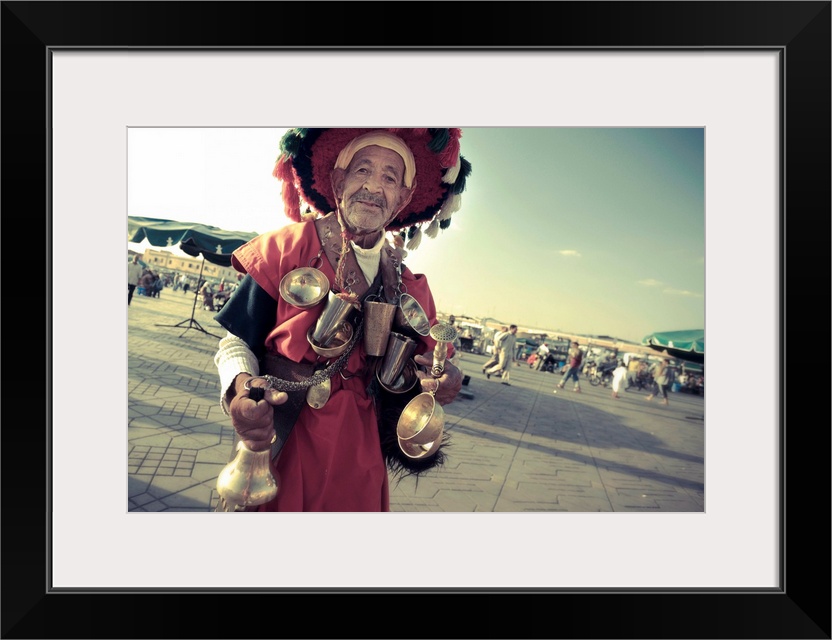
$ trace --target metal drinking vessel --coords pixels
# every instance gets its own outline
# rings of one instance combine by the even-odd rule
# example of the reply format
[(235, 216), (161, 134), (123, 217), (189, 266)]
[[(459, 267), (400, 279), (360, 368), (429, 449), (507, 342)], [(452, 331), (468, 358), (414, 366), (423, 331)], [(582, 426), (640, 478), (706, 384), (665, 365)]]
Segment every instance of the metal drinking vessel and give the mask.
[(420, 335), (427, 336), (430, 331), (430, 322), (426, 313), (414, 296), (405, 293), (401, 293), (399, 300), (399, 307), (396, 314), (396, 325), (406, 329), (410, 328)]
[(311, 337), (318, 346), (323, 347), (327, 347), (329, 343), (338, 333), (341, 326), (355, 309), (354, 305), (350, 302), (336, 295), (336, 294), (330, 290), (326, 304), (316, 324), (315, 329)]
[(394, 318), (398, 308), (396, 304), (391, 304), (378, 300), (368, 300), (363, 303), (364, 319), (364, 345), (366, 353), (371, 356), (379, 357), (385, 355)]
[(407, 363), (413, 354), (417, 346), (417, 342), (412, 338), (396, 332), (390, 332), (385, 354), (378, 373), (378, 377), (383, 384), (389, 387), (393, 387), (395, 383), (404, 370)]

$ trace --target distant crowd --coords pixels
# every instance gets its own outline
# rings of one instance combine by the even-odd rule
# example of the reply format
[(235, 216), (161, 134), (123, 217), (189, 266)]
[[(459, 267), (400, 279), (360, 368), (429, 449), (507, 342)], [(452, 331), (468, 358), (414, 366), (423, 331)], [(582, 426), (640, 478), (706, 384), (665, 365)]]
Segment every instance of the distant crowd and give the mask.
[(184, 295), (195, 290), (204, 310), (215, 312), (219, 311), (238, 287), (239, 277), (237, 282), (226, 282), (223, 278), (217, 283), (213, 283), (203, 278), (198, 279), (186, 274), (157, 273), (139, 263), (137, 256), (128, 264), (128, 306), (132, 300), (133, 294), (145, 297), (159, 298), (164, 288), (171, 288), (174, 292), (182, 291)]

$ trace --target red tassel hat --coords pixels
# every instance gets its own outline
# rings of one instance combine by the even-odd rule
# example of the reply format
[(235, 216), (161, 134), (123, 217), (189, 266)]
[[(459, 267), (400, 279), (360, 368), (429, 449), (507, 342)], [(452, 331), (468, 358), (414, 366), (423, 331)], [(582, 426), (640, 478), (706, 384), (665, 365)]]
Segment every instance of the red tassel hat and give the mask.
[(471, 172), (471, 165), (460, 153), (461, 128), (292, 128), (282, 138), (280, 144), (281, 152), (272, 174), (283, 182), (282, 196), (287, 217), (296, 222), (302, 221), (301, 206), (303, 202), (318, 215), (326, 215), (337, 208), (331, 187), (330, 174), (342, 149), (354, 138), (373, 131), (384, 131), (398, 136), (411, 148), (416, 165), (417, 187), (409, 204), (387, 226), (388, 231), (406, 233), (411, 240), (407, 248), (416, 248), (422, 225), (428, 237), (435, 237), (439, 229), (446, 229), (450, 224), (452, 214), (459, 210), (466, 180)]

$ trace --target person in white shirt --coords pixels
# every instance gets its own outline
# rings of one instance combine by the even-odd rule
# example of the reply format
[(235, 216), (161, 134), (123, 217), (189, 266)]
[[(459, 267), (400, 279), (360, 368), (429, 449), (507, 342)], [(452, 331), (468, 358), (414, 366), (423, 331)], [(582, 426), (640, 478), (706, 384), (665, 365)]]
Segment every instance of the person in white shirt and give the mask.
[(536, 371), (541, 369), (546, 358), (549, 355), (550, 351), (547, 345), (543, 341), (536, 351), (537, 357), (536, 364)]
[(135, 290), (138, 285), (143, 272), (143, 268), (139, 263), (139, 259), (137, 255), (134, 255), (132, 261), (128, 265), (127, 280), (128, 278), (128, 306), (130, 305)]
[(490, 376), (499, 374), (502, 378), (502, 383), (506, 385), (510, 385), (509, 381), (511, 365), (515, 358), (517, 325), (512, 324), (507, 332), (503, 333), (500, 337), (500, 345), (497, 364), (486, 370), (486, 375), (490, 380)]
[(492, 345), (492, 353), (489, 359), (482, 367), (482, 373), (486, 374), (487, 369), (491, 368), (498, 363), (500, 354), (500, 347), (502, 338), (508, 331), (508, 326), (502, 326), (501, 329), (494, 333)]
[(617, 366), (613, 371), (612, 386), (612, 398), (619, 398), (619, 392), (622, 386), (626, 382), (628, 375), (628, 370), (623, 361), (624, 360), (619, 360)]

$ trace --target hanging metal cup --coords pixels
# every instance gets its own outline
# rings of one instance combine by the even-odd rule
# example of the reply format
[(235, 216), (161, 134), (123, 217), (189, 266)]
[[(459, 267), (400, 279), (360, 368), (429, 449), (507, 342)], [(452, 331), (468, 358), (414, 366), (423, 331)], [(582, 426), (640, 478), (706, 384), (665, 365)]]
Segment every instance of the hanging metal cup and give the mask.
[(284, 301), (296, 307), (304, 309), (309, 308), (318, 304), (325, 299), (330, 288), (330, 283), (326, 275), (314, 265), (320, 266), (323, 262), (322, 255), (324, 250), (323, 246), (318, 253), (312, 260), (308, 267), (300, 267), (292, 270), (283, 277), (279, 285), (279, 294)]
[(405, 407), (397, 422), (397, 436), (399, 447), (408, 457), (416, 459), (429, 457), (435, 454), (441, 444), (445, 421), (444, 409), (434, 398), (439, 385), (437, 379), (437, 387), (432, 391), (425, 391), (414, 397)]
[(387, 392), (395, 394), (402, 394), (407, 392), (414, 388), (419, 380), (417, 374), (417, 365), (413, 359), (409, 359), (406, 364), (401, 374), (392, 385), (388, 385), (383, 382), (379, 376), (382, 362), (379, 359), (375, 368), (375, 376), (379, 383)]
[(311, 337), (315, 344), (320, 347), (327, 347), (329, 343), (338, 333), (342, 325), (349, 317), (355, 309), (354, 305), (350, 302), (330, 291), (328, 297), (326, 304), (321, 314), (318, 319), (314, 330)]
[(379, 357), (385, 355), (393, 322), (398, 306), (384, 302), (379, 299), (373, 300), (368, 298), (363, 302), (364, 324), (364, 345), (366, 353), (371, 356)]
[(399, 300), (399, 304), (396, 315), (396, 325), (405, 329), (410, 328), (420, 335), (427, 336), (430, 331), (430, 322), (426, 313), (417, 300), (412, 296), (406, 293), (401, 293)]
[(378, 377), (381, 382), (388, 387), (394, 387), (396, 382), (403, 372), (408, 361), (413, 354), (417, 346), (417, 342), (412, 338), (396, 332), (390, 332), (385, 354), (378, 371)]

